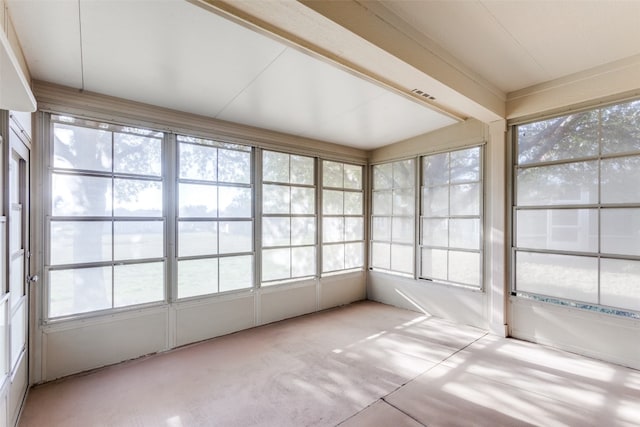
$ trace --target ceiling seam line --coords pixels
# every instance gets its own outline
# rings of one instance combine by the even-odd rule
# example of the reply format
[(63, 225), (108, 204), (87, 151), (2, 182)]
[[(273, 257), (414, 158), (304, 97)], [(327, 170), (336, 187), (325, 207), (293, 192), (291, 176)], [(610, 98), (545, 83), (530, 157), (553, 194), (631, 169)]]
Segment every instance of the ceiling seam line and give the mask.
[(81, 0), (78, 0), (78, 9), (79, 31), (80, 56), (81, 76), (81, 89), (83, 92), (85, 88), (84, 71), (84, 66), (83, 43), (82, 25), (81, 10)]

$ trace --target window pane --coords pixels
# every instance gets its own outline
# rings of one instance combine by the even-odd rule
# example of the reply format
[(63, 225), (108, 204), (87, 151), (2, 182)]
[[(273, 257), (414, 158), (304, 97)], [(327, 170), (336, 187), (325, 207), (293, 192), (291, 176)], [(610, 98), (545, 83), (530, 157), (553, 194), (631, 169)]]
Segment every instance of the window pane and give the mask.
[(343, 244), (335, 244), (331, 245), (323, 245), (323, 272), (329, 272), (334, 271), (341, 270), (345, 268), (345, 249)]
[(157, 138), (151, 138), (138, 135), (119, 133), (114, 133), (114, 171), (116, 172), (145, 175), (161, 176), (162, 170), (161, 152), (162, 148), (162, 140)]
[(218, 226), (217, 222), (211, 221), (180, 221), (178, 224), (178, 255), (182, 257), (186, 256), (209, 255), (217, 254), (217, 242), (218, 238), (217, 233)]
[(274, 185), (263, 185), (263, 213), (268, 214), (290, 214), (290, 189), (288, 186)]
[(377, 191), (372, 193), (373, 201), (373, 215), (390, 215), (392, 212), (392, 191)]
[(470, 149), (451, 152), (451, 174), (450, 179), (451, 183), (467, 182), (480, 180), (480, 147), (476, 147)]
[(423, 186), (431, 186), (448, 184), (449, 180), (449, 153), (444, 153), (442, 154), (432, 155), (423, 157)]
[(49, 272), (49, 317), (56, 317), (112, 308), (111, 290), (112, 282), (112, 272), (111, 267), (97, 267), (90, 268), (54, 271)]
[(378, 268), (389, 269), (391, 265), (390, 266), (391, 249), (391, 245), (386, 243), (373, 242), (371, 250), (372, 266)]
[(76, 263), (82, 263), (106, 261), (110, 261), (112, 256), (111, 253), (112, 235), (111, 222), (101, 221), (91, 222), (81, 221), (51, 221), (51, 228), (50, 249), (51, 259), (51, 265), (56, 265)]
[(315, 214), (315, 188), (301, 188), (291, 187), (291, 214)]
[(390, 162), (386, 164), (376, 165), (373, 168), (373, 180), (374, 178), (373, 189), (378, 190), (391, 189), (393, 183), (392, 176), (393, 170), (393, 166)]
[(273, 182), (289, 183), (289, 155), (287, 154), (268, 151), (263, 151), (263, 180)]
[(625, 208), (619, 209), (601, 209), (601, 252), (606, 253), (626, 255), (640, 255), (640, 209)]
[(518, 291), (530, 292), (553, 297), (564, 298), (593, 303), (598, 303), (598, 262), (597, 258), (562, 255), (519, 252), (516, 255), (516, 287)]
[(76, 169), (99, 171), (111, 171), (112, 163), (112, 133), (108, 131), (62, 124), (58, 123), (54, 123), (54, 148), (54, 157), (53, 164), (54, 168)]
[(408, 215), (413, 216), (415, 209), (415, 204), (414, 189), (405, 189), (403, 190), (393, 190), (393, 210), (392, 208), (393, 215)]
[(222, 292), (241, 289), (251, 288), (253, 285), (253, 256), (247, 255), (248, 256), (224, 257), (219, 259), (219, 291)]
[(163, 209), (162, 208), (162, 183), (154, 181), (147, 181), (127, 179), (114, 179), (114, 215), (119, 216), (138, 216), (157, 217), (162, 216)]
[(640, 181), (640, 156), (610, 159), (603, 159), (601, 166), (601, 193), (602, 203), (640, 203), (640, 187), (638, 184)]
[(449, 186), (443, 186), (441, 187), (423, 188), (422, 208), (424, 216), (447, 216), (449, 213)]
[(602, 119), (601, 129), (602, 135), (602, 152), (605, 154), (615, 153), (634, 152), (640, 151), (640, 125), (638, 121), (638, 113), (640, 110), (640, 100), (627, 103), (609, 106), (601, 109)]
[(475, 286), (480, 286), (480, 255), (477, 253), (453, 251), (449, 251), (449, 281)]
[(344, 184), (343, 181), (343, 165), (340, 163), (328, 161), (323, 161), (323, 186), (328, 187), (342, 188)]
[(262, 221), (262, 243), (263, 247), (278, 246), (285, 246), (290, 245), (290, 217), (280, 218), (264, 217)]
[(323, 220), (323, 242), (339, 242), (344, 241), (344, 218), (340, 217), (339, 218), (333, 217), (325, 217)]
[(598, 199), (598, 162), (591, 161), (521, 169), (517, 173), (517, 204), (521, 206), (532, 205), (563, 205), (597, 203)]
[(364, 228), (364, 221), (362, 217), (357, 218), (345, 218), (345, 241), (363, 240)]
[(421, 254), (421, 262), (422, 270), (421, 277), (444, 280), (447, 280), (447, 250), (426, 249), (422, 249)]
[(449, 223), (450, 243), (450, 247), (465, 249), (480, 249), (480, 219), (450, 219)]
[(344, 192), (344, 211), (345, 215), (363, 215), (363, 193), (357, 192)]
[(517, 246), (522, 248), (598, 252), (598, 213), (596, 209), (557, 209), (555, 210), (518, 210), (516, 214), (517, 231), (516, 232)]
[(447, 247), (449, 243), (448, 238), (448, 219), (423, 219), (422, 240), (422, 244), (428, 246), (434, 246)]
[(300, 184), (313, 185), (315, 181), (314, 178), (315, 173), (314, 162), (314, 158), (299, 156), (291, 155), (291, 184)]
[(413, 256), (414, 250), (412, 246), (401, 245), (391, 244), (391, 270), (407, 273), (413, 273)]
[(372, 217), (372, 223), (373, 221), (372, 228), (373, 240), (384, 241), (391, 241), (391, 217)]
[(398, 243), (413, 243), (414, 239), (414, 221), (412, 218), (392, 217), (392, 241)]
[(181, 143), (179, 146), (179, 177), (183, 179), (187, 179), (217, 181), (217, 149), (214, 147), (199, 145)]
[(364, 264), (364, 253), (363, 249), (364, 249), (363, 243), (346, 243), (345, 246), (345, 268), (348, 269), (362, 267)]
[(450, 186), (450, 215), (480, 215), (480, 191), (481, 187), (480, 184), (460, 184)]
[(218, 207), (219, 211), (218, 215), (223, 218), (227, 217), (248, 218), (252, 217), (252, 195), (251, 188), (229, 187), (220, 186), (222, 187), (218, 187), (219, 203)]
[(179, 217), (217, 217), (217, 186), (209, 185), (189, 184), (179, 183)]
[(344, 164), (344, 188), (353, 189), (362, 189), (362, 166)]
[(116, 221), (114, 224), (114, 260), (120, 260), (133, 259), (160, 258), (164, 256), (164, 222), (160, 221)]
[(291, 248), (283, 248), (281, 249), (268, 249), (262, 251), (262, 280), (264, 281), (281, 280), (291, 278)]
[(219, 149), (218, 152), (218, 179), (220, 182), (249, 184), (251, 181), (251, 153), (247, 152), (233, 150)]
[(311, 217), (304, 217), (300, 218), (291, 218), (291, 245), (311, 245), (316, 243), (316, 239), (315, 218)]
[(344, 208), (343, 203), (344, 199), (342, 191), (328, 190), (323, 190), (323, 213), (329, 215), (342, 215), (344, 212)]
[(411, 188), (415, 186), (414, 179), (414, 162), (411, 158), (410, 160), (399, 161), (392, 163), (393, 167), (393, 182), (394, 188)]
[(601, 288), (600, 295), (602, 304), (617, 307), (633, 310), (640, 311), (640, 261), (623, 260), (605, 259), (601, 259), (600, 267), (601, 269)]
[(112, 196), (112, 187), (110, 178), (103, 178), (97, 177), (65, 175), (52, 173), (52, 214), (55, 216), (111, 216)]
[(251, 252), (253, 247), (253, 229), (251, 221), (221, 221), (219, 224), (219, 235), (220, 239), (219, 244), (219, 251), (221, 254), (230, 253)]
[(150, 263), (126, 265), (118, 265), (114, 266), (114, 306), (117, 307), (160, 301), (164, 300), (164, 262)]
[(183, 298), (214, 293), (218, 293), (218, 258), (210, 259), (178, 261), (178, 297)]
[(316, 252), (315, 247), (299, 247), (291, 249), (292, 263), (292, 277), (297, 277), (314, 276), (316, 273)]

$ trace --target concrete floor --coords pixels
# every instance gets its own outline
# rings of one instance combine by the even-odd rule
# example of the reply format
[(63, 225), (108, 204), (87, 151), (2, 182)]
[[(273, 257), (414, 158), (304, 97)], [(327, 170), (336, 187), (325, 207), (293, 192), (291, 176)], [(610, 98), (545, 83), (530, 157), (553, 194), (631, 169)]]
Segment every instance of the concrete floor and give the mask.
[(161, 426), (176, 427), (199, 426), (434, 426), (640, 426), (640, 372), (537, 345), (488, 335), (484, 331), (372, 302), (364, 302), (341, 308), (260, 327), (157, 355), (39, 386), (30, 391), (19, 426)]

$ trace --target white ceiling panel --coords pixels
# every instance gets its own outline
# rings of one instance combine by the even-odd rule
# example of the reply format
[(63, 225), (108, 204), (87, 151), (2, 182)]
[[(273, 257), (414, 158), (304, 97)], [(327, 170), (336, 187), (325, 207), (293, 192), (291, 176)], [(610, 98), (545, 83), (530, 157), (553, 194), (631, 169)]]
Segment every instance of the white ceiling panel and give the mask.
[(70, 0), (53, 0), (44, 2), (36, 0), (8, 0), (11, 18), (16, 29), (32, 78), (48, 81), (80, 89), (82, 82), (81, 55), (79, 32), (79, 25), (78, 2)]

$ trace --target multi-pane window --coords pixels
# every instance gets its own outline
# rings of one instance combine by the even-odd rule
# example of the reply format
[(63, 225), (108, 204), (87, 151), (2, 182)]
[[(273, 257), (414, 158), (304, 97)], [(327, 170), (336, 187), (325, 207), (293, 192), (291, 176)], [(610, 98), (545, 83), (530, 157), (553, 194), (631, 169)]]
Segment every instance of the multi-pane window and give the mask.
[(482, 278), (482, 171), (481, 147), (472, 148), (425, 156), (422, 159), (421, 237), (420, 242), (421, 261), (420, 266), (420, 277), (440, 282), (448, 282), (481, 288)]
[(253, 198), (251, 149), (247, 147), (186, 136), (178, 136), (178, 210), (177, 215), (178, 297), (183, 298), (253, 287)]
[(576, 302), (587, 306), (604, 306), (640, 311), (640, 164), (640, 101), (634, 101), (517, 126), (517, 136), (514, 173), (514, 240), (515, 292), (546, 298)]
[(415, 215), (415, 159), (410, 159), (373, 166), (372, 213), (371, 265), (372, 269), (378, 269), (413, 275), (414, 271)]
[(262, 279), (263, 286), (295, 278), (311, 277), (316, 275), (316, 211), (315, 158), (269, 151), (263, 151), (262, 156)]
[(363, 252), (364, 248), (363, 184), (362, 173), (362, 166), (353, 165), (330, 161), (322, 161), (322, 180), (323, 184), (322, 199), (323, 212), (322, 235), (322, 272), (326, 273), (361, 268), (364, 262)]
[(52, 115), (51, 128), (53, 140), (49, 171), (51, 197), (48, 212), (48, 317), (53, 318), (94, 311), (161, 301), (165, 300), (165, 218), (163, 210), (162, 133), (148, 130), (104, 124)]

